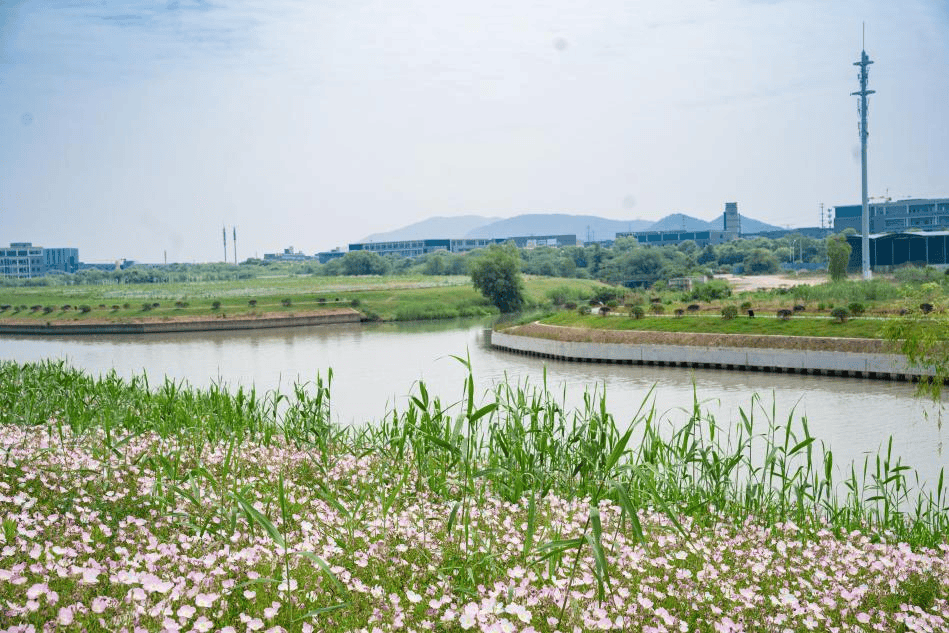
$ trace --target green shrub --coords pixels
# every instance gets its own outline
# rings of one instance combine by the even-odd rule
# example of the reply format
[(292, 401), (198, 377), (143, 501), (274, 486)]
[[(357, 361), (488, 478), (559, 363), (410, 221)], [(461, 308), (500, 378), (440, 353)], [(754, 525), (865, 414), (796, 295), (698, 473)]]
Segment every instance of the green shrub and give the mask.
[(592, 310), (590, 306), (584, 305), (585, 306), (580, 306), (578, 309), (579, 314), (583, 315), (587, 315), (591, 314)]
[[(290, 307), (292, 304), (292, 300), (289, 298), (285, 298), (281, 300), (281, 305), (284, 307)], [(337, 297), (337, 301), (339, 300)]]
[(848, 306), (849, 313), (855, 316), (859, 316), (865, 313), (865, 307), (862, 303), (856, 302), (851, 302)]
[(45, 314), (49, 314), (54, 311), (55, 307), (51, 306), (48, 305), (43, 308), (43, 313)]
[(248, 303), (249, 307), (253, 308), (257, 306), (258, 302), (256, 299), (252, 299), (248, 301)]
[(573, 310), (577, 308), (577, 303), (572, 301), (569, 301), (565, 303), (564, 302), (563, 307), (568, 310)]
[(746, 311), (752, 308), (752, 303), (749, 301), (743, 301), (740, 306), (740, 310), (745, 311)]
[(847, 320), (851, 313), (847, 308), (841, 307), (837, 307), (831, 312), (831, 316), (839, 323), (843, 323)]
[(630, 314), (633, 318), (638, 320), (644, 318), (645, 314), (645, 311), (642, 305), (636, 305), (630, 306)]
[(79, 306), (79, 308), (80, 312), (84, 314), (88, 313), (91, 311), (91, 307), (89, 305), (83, 304)]
[(724, 280), (711, 280), (705, 283), (698, 284), (694, 287), (689, 298), (692, 300), (698, 300), (708, 303), (718, 299), (723, 299), (732, 296), (732, 289), (728, 282)]
[(221, 308), (221, 304), (222, 305), (220, 300), (214, 300), (211, 305), (213, 310), (217, 310)]
[(652, 303), (650, 307), (650, 311), (655, 314), (659, 315), (665, 313), (665, 306), (660, 303)]
[(721, 313), (722, 318), (726, 320), (730, 320), (736, 318), (738, 313), (738, 308), (733, 305), (722, 306)]
[(350, 305), (351, 307), (356, 308), (360, 306), (361, 302), (359, 298), (355, 298), (350, 301)]
[(142, 306), (142, 311), (150, 311), (152, 308), (152, 303), (143, 303)]
[(679, 308), (675, 309), (674, 314), (676, 318), (680, 318), (684, 315), (685, 311), (683, 308)]

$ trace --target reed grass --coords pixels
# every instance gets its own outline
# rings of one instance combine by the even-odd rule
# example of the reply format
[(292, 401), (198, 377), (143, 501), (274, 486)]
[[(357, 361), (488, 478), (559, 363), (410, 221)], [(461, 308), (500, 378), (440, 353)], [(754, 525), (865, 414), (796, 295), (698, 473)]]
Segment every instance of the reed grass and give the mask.
[[(664, 423), (647, 398), (629, 420), (616, 421), (600, 388), (588, 389), (579, 408), (569, 410), (543, 377), (539, 384), (503, 382), (487, 394), (476, 393), (469, 359), (456, 357), (468, 370), (457, 401), (445, 402), (418, 381), (404, 410), (391, 410), (378, 424), (358, 429), (342, 428), (332, 421), (331, 373), (284, 394), (213, 385), (203, 390), (169, 380), (151, 386), (145, 378), (92, 377), (58, 362), (0, 364), (0, 429), (4, 429), (4, 495), (17, 485), (42, 510), (58, 516), (91, 505), (108, 521), (90, 539), (110, 544), (109, 533), (139, 518), (154, 522), (157, 536), (200, 545), (241, 543), (255, 552), (237, 580), (225, 583), (216, 616), (219, 623), (265, 609), (258, 596), (279, 604), (271, 619), (290, 629), (315, 622), (326, 630), (363, 627), (378, 617), (381, 601), (417, 624), (427, 616), (415, 603), (439, 602), (437, 595), (416, 593), (429, 582), (452, 600), (427, 610), (441, 613), (446, 628), (469, 628), (461, 607), (485, 598), (502, 579), (548, 579), (554, 588), (534, 609), (546, 618), (525, 620), (511, 584), (507, 614), (546, 631), (569, 625), (595, 629), (589, 614), (608, 607), (631, 578), (625, 551), (661, 552), (666, 543), (684, 549), (678, 563), (682, 579), (704, 568), (702, 551), (683, 544), (718, 530), (759, 531), (827, 547), (829, 542), (903, 543), (912, 551), (948, 550), (949, 504), (942, 474), (927, 486), (888, 447), (860, 464), (836, 464), (832, 451), (811, 434), (807, 420), (792, 413), (782, 420), (757, 397), (736, 424), (721, 425), (695, 397), (681, 424)], [(895, 588), (938, 613), (949, 598), (942, 570), (906, 578)], [(3, 522), (4, 542), (14, 552), (31, 548), (22, 512)], [(75, 613), (39, 603), (22, 621), (93, 616), (78, 606)], [(79, 581), (57, 585), (77, 603), (91, 599)], [(713, 609), (698, 606), (694, 629), (712, 630)], [(882, 609), (887, 601), (872, 592), (860, 595), (861, 609)], [(38, 484), (53, 472), (64, 483), (46, 494)], [(129, 600), (117, 580), (103, 600)], [(19, 554), (5, 553), (0, 568), (16, 567)], [(154, 625), (164, 616), (160, 609), (140, 617)], [(847, 611), (834, 617), (848, 623), (865, 612)], [(74, 466), (82, 449), (95, 468)], [(11, 600), (17, 590), (0, 587), (0, 596)], [(665, 614), (680, 605), (663, 600)], [(401, 602), (382, 599), (399, 593)]]

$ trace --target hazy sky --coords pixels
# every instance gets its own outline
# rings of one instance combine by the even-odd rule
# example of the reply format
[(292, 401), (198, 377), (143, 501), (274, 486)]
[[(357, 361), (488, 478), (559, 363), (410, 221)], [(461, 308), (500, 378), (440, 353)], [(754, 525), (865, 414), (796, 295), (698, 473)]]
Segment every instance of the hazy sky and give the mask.
[(168, 1), (0, 0), (0, 240), (79, 248), (82, 261), (134, 260), (209, 261), (222, 259), (221, 225), (237, 226), (239, 260), (292, 246), (311, 254), (430, 217), (471, 214), (507, 217), (528, 212), (583, 213), (618, 219), (657, 219), (676, 211), (711, 220), (733, 199), (747, 216), (781, 225), (818, 226), (820, 205), (859, 203), (860, 171), (856, 102), (857, 70), (863, 20), (871, 59), (869, 193), (897, 197), (949, 197), (949, 1), (711, 0), (512, 0), (284, 0)]

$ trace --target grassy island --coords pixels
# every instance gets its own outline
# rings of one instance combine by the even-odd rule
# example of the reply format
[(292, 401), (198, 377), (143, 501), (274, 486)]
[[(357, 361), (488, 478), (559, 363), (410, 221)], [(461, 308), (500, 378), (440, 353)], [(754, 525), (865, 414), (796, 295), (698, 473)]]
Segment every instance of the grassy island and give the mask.
[(444, 401), (418, 384), (408, 406), (363, 429), (341, 429), (332, 422), (329, 375), (285, 394), (193, 388), (172, 382), (149, 386), (144, 378), (90, 377), (58, 363), (28, 364), (0, 364), (0, 516), (0, 593), (6, 630), (322, 631), (467, 630), (498, 631), (949, 631), (949, 501), (941, 479), (920, 490), (909, 467), (888, 452), (838, 470), (831, 451), (810, 434), (805, 419), (761, 419), (761, 409), (743, 412), (738, 426), (725, 429), (698, 406), (679, 428), (668, 428), (647, 408), (624, 420), (614, 420), (599, 393), (588, 393), (583, 408), (570, 412), (543, 387), (504, 385), (482, 398), (470, 377), (455, 396)]

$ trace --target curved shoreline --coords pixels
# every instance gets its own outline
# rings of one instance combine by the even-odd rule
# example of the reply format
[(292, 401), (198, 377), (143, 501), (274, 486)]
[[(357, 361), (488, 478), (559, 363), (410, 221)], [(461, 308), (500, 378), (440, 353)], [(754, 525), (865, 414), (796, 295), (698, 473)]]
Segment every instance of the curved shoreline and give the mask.
[(930, 374), (923, 368), (910, 366), (903, 355), (885, 352), (885, 341), (876, 341), (868, 351), (864, 342), (857, 339), (839, 339), (816, 337), (751, 337), (746, 335), (688, 334), (585, 329), (533, 323), (491, 332), (491, 346), (510, 352), (569, 361), (685, 367), (859, 377), (876, 379), (913, 381)]
[(47, 336), (70, 335), (137, 334), (213, 331), (244, 330), (352, 323), (359, 323), (362, 319), (362, 314), (356, 310), (345, 309), (304, 314), (275, 315), (202, 318), (197, 318), (174, 320), (146, 320), (134, 322), (49, 322), (40, 324), (22, 323), (0, 323), (0, 335), (6, 334)]

